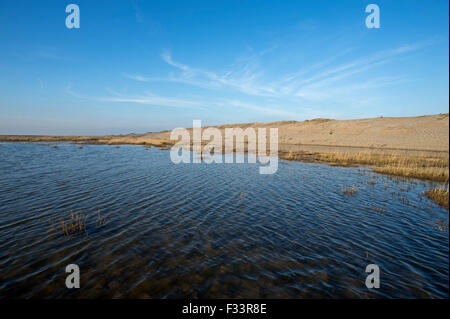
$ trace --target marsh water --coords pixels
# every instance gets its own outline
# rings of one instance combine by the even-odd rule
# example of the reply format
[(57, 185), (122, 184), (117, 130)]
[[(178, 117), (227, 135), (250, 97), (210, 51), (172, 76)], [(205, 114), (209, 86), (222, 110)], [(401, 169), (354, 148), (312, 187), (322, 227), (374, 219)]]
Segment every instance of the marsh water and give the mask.
[[(168, 151), (137, 146), (86, 145), (81, 149), (71, 144), (2, 143), (0, 147), (0, 298), (111, 298), (227, 298), (449, 298), (449, 253), (448, 212), (421, 194), (432, 185), (423, 181), (392, 178), (372, 173), (368, 168), (348, 168), (308, 163), (280, 161), (277, 174), (260, 176), (257, 164), (172, 164)], [(84, 213), (88, 217), (83, 231), (67, 235), (61, 230), (60, 219), (69, 220), (72, 214)], [(69, 264), (78, 264), (81, 274), (80, 289), (67, 289), (65, 267)], [(367, 264), (377, 264), (380, 269), (380, 289), (368, 289), (365, 284)], [(356, 191), (352, 194), (343, 194), (343, 188), (353, 186)]]

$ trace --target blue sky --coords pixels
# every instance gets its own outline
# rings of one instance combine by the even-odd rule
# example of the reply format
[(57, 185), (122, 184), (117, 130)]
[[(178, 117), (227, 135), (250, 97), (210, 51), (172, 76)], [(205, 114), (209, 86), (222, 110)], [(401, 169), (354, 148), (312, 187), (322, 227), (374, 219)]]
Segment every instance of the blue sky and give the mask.
[[(103, 1), (99, 0), (49, 1), (22, 1), (2, 0), (0, 7), (0, 134), (111, 134), (154, 131), (192, 126), (192, 119), (201, 119), (203, 125), (231, 123), (310, 119), (319, 117), (346, 119), (386, 116), (410, 116), (448, 112), (449, 90), (449, 31), (448, 1), (377, 1), (344, 0), (340, 1), (258, 1), (254, 0), (202, 1)], [(67, 29), (65, 6), (71, 3), (80, 5), (81, 29)], [(374, 2), (380, 7), (381, 29), (367, 29), (365, 7)]]

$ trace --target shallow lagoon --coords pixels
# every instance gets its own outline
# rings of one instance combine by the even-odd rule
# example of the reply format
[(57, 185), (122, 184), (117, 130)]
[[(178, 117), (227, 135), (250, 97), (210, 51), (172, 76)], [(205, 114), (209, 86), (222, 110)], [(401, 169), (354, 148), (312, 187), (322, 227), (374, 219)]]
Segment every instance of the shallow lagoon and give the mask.
[[(392, 178), (372, 173), (370, 169), (335, 167), (321, 164), (281, 161), (275, 175), (259, 175), (259, 164), (172, 164), (168, 151), (137, 146), (86, 145), (82, 149), (70, 144), (55, 144), (2, 143), (0, 149), (0, 298), (25, 297), (59, 298), (84, 297), (177, 298), (181, 297), (200, 298), (244, 297), (253, 298), (380, 298), (449, 297), (449, 240), (447, 211), (420, 194), (431, 186), (427, 182)], [(71, 212), (87, 214), (86, 232), (66, 236), (58, 227), (61, 218), (69, 219)], [(81, 272), (81, 289), (70, 290), (65, 287), (65, 266), (71, 263), (79, 264)], [(372, 262), (379, 265), (381, 273), (381, 289), (368, 289), (365, 285), (365, 267)], [(354, 195), (343, 194), (343, 188), (353, 186), (358, 188)], [(101, 226), (96, 223), (98, 211), (106, 221)]]

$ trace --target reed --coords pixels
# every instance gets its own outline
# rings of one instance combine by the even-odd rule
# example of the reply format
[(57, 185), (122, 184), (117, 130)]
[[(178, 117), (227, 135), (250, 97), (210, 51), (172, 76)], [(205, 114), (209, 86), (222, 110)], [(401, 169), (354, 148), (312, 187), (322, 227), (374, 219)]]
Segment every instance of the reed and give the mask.
[(390, 153), (360, 152), (331, 152), (325, 153), (303, 152), (294, 152), (290, 152), (280, 157), (287, 160), (311, 161), (314, 162), (322, 162), (338, 166), (357, 166), (362, 165), (371, 166), (373, 171), (383, 174), (436, 181), (445, 182), (449, 180), (449, 161), (448, 154), (430, 156), (429, 154), (417, 155), (404, 154), (394, 152)]
[(78, 213), (74, 214), (72, 212), (70, 218), (66, 221), (61, 216), (60, 221), (60, 227), (62, 232), (67, 236), (77, 233), (87, 233), (86, 228), (88, 216), (81, 213)]
[(106, 218), (102, 218), (100, 214), (100, 212), (98, 209), (97, 216), (96, 225), (97, 227), (101, 226), (106, 222)]
[(442, 186), (431, 189), (425, 192), (424, 195), (436, 202), (438, 204), (448, 209), (449, 209), (449, 186), (448, 184), (446, 185), (442, 185)]
[(343, 191), (341, 192), (345, 195), (349, 195), (351, 196), (355, 195), (358, 190), (359, 189), (355, 186), (353, 185), (350, 187), (344, 187)]
[(403, 166), (388, 166), (384, 167), (374, 167), (372, 170), (378, 173), (397, 176), (414, 178), (435, 181), (443, 182), (448, 181), (449, 177), (449, 169), (442, 167), (425, 167), (411, 166), (407, 167)]
[[(52, 229), (60, 230), (65, 236), (69, 236), (75, 234), (85, 234), (88, 236), (87, 226), (88, 216), (82, 213), (71, 213), (68, 219), (64, 219), (61, 217), (59, 221), (59, 228), (56, 228), (52, 222)], [(95, 224), (97, 228), (102, 226), (106, 223), (106, 218), (102, 217), (98, 209), (96, 222)]]

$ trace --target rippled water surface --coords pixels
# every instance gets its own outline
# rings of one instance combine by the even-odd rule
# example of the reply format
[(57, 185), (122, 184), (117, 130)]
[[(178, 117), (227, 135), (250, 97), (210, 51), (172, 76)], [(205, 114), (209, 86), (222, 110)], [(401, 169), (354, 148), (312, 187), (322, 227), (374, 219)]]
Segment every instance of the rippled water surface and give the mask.
[[(54, 298), (87, 297), (167, 298), (188, 297), (317, 298), (449, 297), (449, 260), (448, 212), (420, 194), (431, 185), (415, 180), (404, 181), (373, 174), (369, 169), (333, 167), (327, 165), (280, 161), (277, 174), (260, 176), (257, 164), (172, 164), (169, 153), (155, 148), (148, 150), (141, 146), (86, 146), (79, 150), (76, 145), (60, 144), (55, 148), (48, 144), (2, 143), (0, 147), (0, 298), (25, 297)], [(69, 219), (71, 212), (88, 214), (86, 232), (66, 236), (59, 227), (60, 218)], [(65, 266), (72, 263), (79, 265), (81, 272), (81, 288), (69, 290), (65, 286)], [(365, 267), (371, 263), (378, 264), (381, 272), (381, 288), (369, 290), (365, 285)], [(354, 185), (359, 189), (353, 196), (343, 194), (342, 189)], [(105, 222), (99, 226), (98, 211)]]

